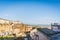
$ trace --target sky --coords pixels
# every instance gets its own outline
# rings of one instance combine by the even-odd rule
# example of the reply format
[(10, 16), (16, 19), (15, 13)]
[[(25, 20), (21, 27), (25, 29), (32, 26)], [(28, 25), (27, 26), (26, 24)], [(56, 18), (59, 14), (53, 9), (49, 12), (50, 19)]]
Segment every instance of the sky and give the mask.
[(48, 24), (56, 22), (56, 23), (60, 23), (60, 1), (58, 0), (0, 0), (0, 18), (8, 19), (13, 20), (17, 20), (27, 24)]

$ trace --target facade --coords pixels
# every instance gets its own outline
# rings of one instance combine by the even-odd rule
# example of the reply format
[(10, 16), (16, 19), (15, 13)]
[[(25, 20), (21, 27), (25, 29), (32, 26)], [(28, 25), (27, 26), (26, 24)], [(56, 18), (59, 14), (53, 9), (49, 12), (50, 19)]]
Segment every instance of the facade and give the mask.
[(51, 23), (51, 27), (53, 31), (55, 31), (60, 32), (60, 24), (56, 23), (52, 24)]
[(0, 18), (0, 23), (2, 24), (6, 23), (9, 24), (10, 20), (8, 20)]
[(37, 29), (33, 29), (30, 33), (30, 35), (32, 39), (33, 40), (50, 40), (50, 39), (38, 30)]
[(0, 18), (0, 35), (3, 36), (10, 34), (23, 35), (23, 34), (26, 35), (24, 33), (28, 31), (31, 31), (32, 30), (32, 26), (25, 24), (24, 24), (21, 22), (17, 21), (13, 21)]
[(32, 30), (33, 26), (29, 25), (26, 25), (26, 32), (28, 32)]
[(12, 34), (12, 26), (9, 24), (11, 23), (10, 20), (8, 20), (0, 18), (0, 35), (3, 35)]
[(1, 36), (5, 36), (9, 34), (19, 34), (21, 29), (20, 27), (22, 27), (22, 23), (18, 21), (13, 21), (5, 19), (0, 18), (0, 34)]
[(13, 33), (17, 35), (25, 35), (25, 32), (31, 31), (32, 30), (32, 26), (26, 25), (22, 23), (23, 24), (14, 24), (13, 29)]

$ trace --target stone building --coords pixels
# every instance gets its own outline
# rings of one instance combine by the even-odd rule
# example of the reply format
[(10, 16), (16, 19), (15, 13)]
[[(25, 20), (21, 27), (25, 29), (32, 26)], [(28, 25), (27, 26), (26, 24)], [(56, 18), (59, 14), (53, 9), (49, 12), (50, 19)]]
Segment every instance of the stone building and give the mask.
[(31, 31), (32, 27), (32, 26), (25, 24), (19, 21), (13, 21), (5, 19), (0, 18), (0, 35), (4, 35), (2, 36), (10, 34), (22, 35), (20, 34), (24, 35), (22, 34), (26, 35), (24, 33), (28, 31)]
[(32, 30), (33, 28), (34, 27), (30, 25), (26, 25), (26, 32), (28, 32)]
[(15, 24), (11, 27), (13, 27), (13, 33), (17, 35), (24, 35), (26, 34), (24, 33), (32, 30), (32, 26), (21, 23), (16, 23), (18, 24)]
[(0, 35), (3, 35), (12, 34), (12, 28), (10, 20), (8, 20), (0, 18)]

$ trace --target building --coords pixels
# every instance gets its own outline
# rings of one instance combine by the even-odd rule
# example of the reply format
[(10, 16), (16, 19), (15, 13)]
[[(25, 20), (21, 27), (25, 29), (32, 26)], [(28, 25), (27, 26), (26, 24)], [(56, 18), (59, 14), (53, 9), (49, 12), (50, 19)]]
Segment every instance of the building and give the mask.
[(33, 27), (32, 26), (21, 23), (20, 24), (16, 23), (18, 24), (14, 24), (13, 27), (13, 33), (17, 35), (25, 35), (25, 32), (27, 32), (31, 31)]
[(0, 35), (6, 35), (10, 34), (23, 35), (23, 34), (26, 35), (24, 33), (32, 30), (32, 26), (25, 24), (19, 21), (15, 21), (4, 19), (0, 18)]
[(12, 24), (13, 34), (16, 34), (17, 37), (20, 33), (23, 33), (21, 32), (22, 28), (21, 27), (23, 26), (22, 23), (16, 21)]
[(3, 36), (10, 34), (19, 34), (20, 33), (22, 29), (20, 28), (23, 26), (21, 22), (17, 21), (13, 21), (1, 18), (0, 19), (0, 35)]
[(29, 25), (26, 25), (26, 32), (28, 32), (32, 30), (33, 26)]
[(51, 25), (51, 29), (54, 31), (60, 32), (60, 24), (56, 23), (52, 24)]
[(33, 29), (30, 33), (31, 39), (34, 40), (51, 40), (49, 38), (37, 29)]
[(2, 24), (6, 23), (9, 24), (10, 22), (11, 21), (6, 19), (0, 18), (0, 23)]
[(11, 21), (9, 20), (4, 19), (0, 18), (0, 35), (3, 35), (12, 34), (12, 30)]

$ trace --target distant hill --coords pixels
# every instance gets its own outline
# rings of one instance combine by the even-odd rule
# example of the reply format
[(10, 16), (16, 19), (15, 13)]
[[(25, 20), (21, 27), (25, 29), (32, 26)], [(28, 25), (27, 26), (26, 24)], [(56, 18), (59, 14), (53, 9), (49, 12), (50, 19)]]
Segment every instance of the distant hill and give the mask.
[(50, 26), (47, 24), (28, 24), (26, 25), (37, 26)]

